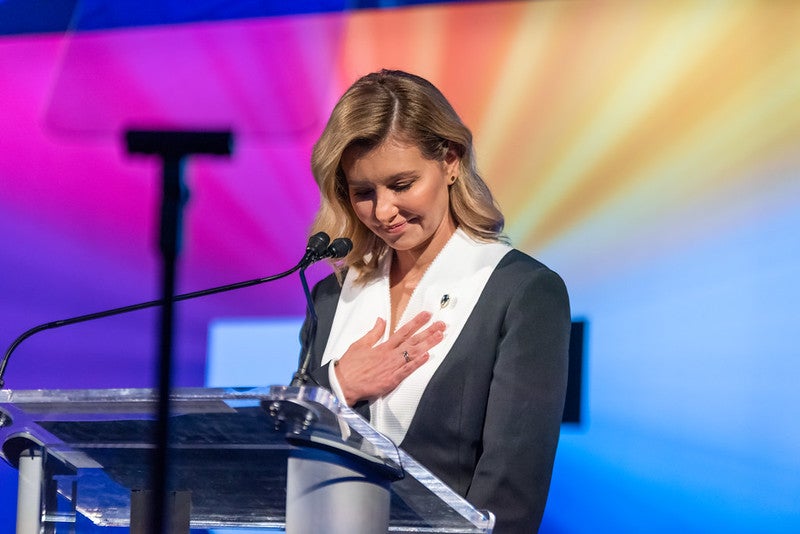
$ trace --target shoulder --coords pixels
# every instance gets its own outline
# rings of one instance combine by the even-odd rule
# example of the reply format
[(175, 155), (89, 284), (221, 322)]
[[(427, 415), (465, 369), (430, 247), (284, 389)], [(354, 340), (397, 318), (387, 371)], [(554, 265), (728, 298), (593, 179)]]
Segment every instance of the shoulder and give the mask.
[(312, 290), (312, 297), (317, 308), (329, 306), (335, 307), (341, 293), (342, 287), (335, 273), (332, 273), (315, 284)]
[(472, 236), (459, 228), (456, 234), (464, 243), (468, 243), (467, 250), (471, 250), (484, 258), (494, 257), (499, 259), (496, 264), (493, 273), (494, 278), (500, 277), (504, 278), (517, 277), (525, 278), (538, 273), (552, 272), (546, 265), (520, 250), (513, 248), (503, 240), (491, 241), (484, 241)]
[(545, 297), (568, 307), (569, 300), (566, 286), (560, 275), (538, 260), (517, 249), (510, 249), (497, 265), (487, 283), (487, 293), (498, 295), (506, 295), (509, 301), (527, 300), (533, 298), (539, 300)]
[(534, 271), (547, 268), (544, 264), (527, 254), (517, 249), (513, 248), (507, 252), (498, 265), (498, 269), (502, 268), (514, 270), (527, 271)]
[(533, 278), (549, 280), (563, 284), (563, 281), (559, 275), (542, 262), (519, 250), (515, 249), (510, 249), (497, 265), (492, 276), (506, 280), (518, 279), (522, 281)]
[(327, 276), (315, 284), (314, 288), (314, 292), (318, 294), (338, 293), (341, 289), (341, 285), (335, 273), (332, 273)]

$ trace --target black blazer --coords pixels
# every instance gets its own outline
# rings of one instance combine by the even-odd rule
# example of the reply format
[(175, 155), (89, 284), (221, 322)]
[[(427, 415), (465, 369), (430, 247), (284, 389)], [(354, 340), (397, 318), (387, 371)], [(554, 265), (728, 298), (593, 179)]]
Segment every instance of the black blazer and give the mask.
[[(545, 507), (559, 434), (566, 387), (569, 335), (571, 323), (567, 291), (560, 277), (541, 263), (519, 251), (511, 250), (497, 265), (458, 338), (425, 389), (401, 447), (477, 508), (491, 510), (497, 517), (495, 533), (536, 532)], [(329, 389), (328, 366), (319, 366), (329, 336), (341, 288), (332, 274), (316, 285), (313, 291), (318, 320), (318, 328), (310, 366), (312, 378)], [(304, 354), (306, 331), (304, 327), (301, 337)]]

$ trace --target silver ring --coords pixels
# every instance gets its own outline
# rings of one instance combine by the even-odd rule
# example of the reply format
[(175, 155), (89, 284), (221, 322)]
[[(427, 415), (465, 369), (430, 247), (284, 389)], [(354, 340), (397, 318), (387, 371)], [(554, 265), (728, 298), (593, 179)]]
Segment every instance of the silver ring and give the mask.
[(410, 359), (408, 351), (403, 351), (402, 355), (406, 363), (410, 362)]

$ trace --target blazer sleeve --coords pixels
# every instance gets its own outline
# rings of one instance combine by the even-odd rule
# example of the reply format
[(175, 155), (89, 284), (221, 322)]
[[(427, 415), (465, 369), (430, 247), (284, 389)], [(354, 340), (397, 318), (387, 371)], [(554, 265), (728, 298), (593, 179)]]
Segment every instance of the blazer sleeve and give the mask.
[(496, 533), (536, 532), (544, 512), (558, 440), (566, 390), (569, 335), (571, 322), (568, 297), (565, 285), (559, 276), (543, 266), (526, 278), (513, 293), (502, 324), (486, 409), (481, 451), (466, 498), (478, 507), (492, 510), (497, 516)]

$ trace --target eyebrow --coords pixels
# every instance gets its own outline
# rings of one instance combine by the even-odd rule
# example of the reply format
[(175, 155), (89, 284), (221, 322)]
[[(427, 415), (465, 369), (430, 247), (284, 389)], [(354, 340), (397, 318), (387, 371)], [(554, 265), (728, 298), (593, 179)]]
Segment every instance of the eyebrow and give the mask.
[[(405, 179), (415, 178), (419, 174), (415, 171), (405, 171), (391, 175), (386, 178), (381, 180), (381, 182), (386, 183), (390, 183)], [(346, 179), (348, 187), (356, 187), (366, 185), (371, 185), (374, 183), (369, 180), (354, 180)]]

